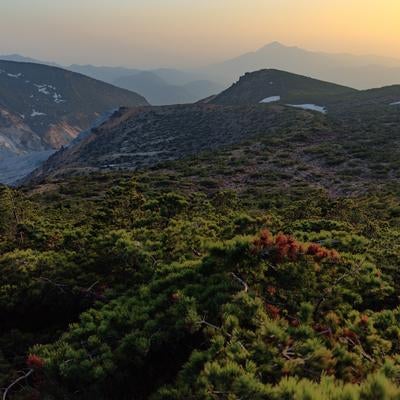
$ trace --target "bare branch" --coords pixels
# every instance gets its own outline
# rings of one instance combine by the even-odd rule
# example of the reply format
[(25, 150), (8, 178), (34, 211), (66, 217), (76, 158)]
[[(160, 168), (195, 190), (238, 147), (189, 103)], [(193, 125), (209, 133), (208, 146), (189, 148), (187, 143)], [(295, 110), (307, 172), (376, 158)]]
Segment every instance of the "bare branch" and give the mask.
[(295, 356), (295, 353), (294, 353), (292, 348), (288, 346), (287, 347), (286, 346), (282, 352), (282, 355), (285, 359), (290, 360), (292, 360), (292, 357)]
[(34, 371), (33, 369), (30, 369), (28, 372), (21, 376), (13, 382), (5, 389), (3, 393), (2, 400), (6, 400), (7, 396), (9, 392), (15, 385), (23, 380), (28, 378)]
[(360, 350), (361, 355), (367, 359), (368, 361), (373, 362), (374, 360), (370, 355), (366, 353), (359, 339), (357, 339), (357, 343), (355, 342), (350, 338), (346, 338), (346, 341), (351, 344), (351, 345), (355, 347), (358, 346)]
[[(67, 289), (71, 290), (71, 286), (67, 284), (64, 284), (56, 282), (48, 278), (44, 277), (40, 277), (36, 279), (42, 281), (43, 281), (52, 285), (56, 287), (60, 292), (65, 293)], [(99, 284), (99, 281), (95, 281), (94, 283), (87, 288), (78, 288), (81, 293), (91, 293), (95, 287), (95, 286)]]
[(235, 279), (240, 283), (243, 285), (244, 289), (244, 290), (247, 294), (249, 288), (246, 282), (234, 273), (232, 272), (231, 274), (234, 278)]
[(48, 283), (49, 283), (54, 286), (62, 292), (65, 293), (65, 288), (68, 288), (69, 285), (65, 284), (63, 284), (55, 282), (48, 278), (44, 277), (40, 277), (37, 279)]
[(202, 257), (202, 253), (194, 248), (192, 247), (191, 249), (194, 255), (198, 257)]
[[(199, 325), (205, 325), (212, 328), (217, 330), (220, 331), (222, 330), (222, 328), (215, 325), (206, 321), (204, 316), (203, 319), (199, 321), (198, 322)], [(226, 332), (224, 333), (230, 338), (232, 338), (232, 335), (230, 333)]]
[(84, 290), (87, 292), (93, 291), (92, 290), (95, 286), (99, 284), (99, 281), (95, 281), (97, 282), (94, 282), (91, 286)]

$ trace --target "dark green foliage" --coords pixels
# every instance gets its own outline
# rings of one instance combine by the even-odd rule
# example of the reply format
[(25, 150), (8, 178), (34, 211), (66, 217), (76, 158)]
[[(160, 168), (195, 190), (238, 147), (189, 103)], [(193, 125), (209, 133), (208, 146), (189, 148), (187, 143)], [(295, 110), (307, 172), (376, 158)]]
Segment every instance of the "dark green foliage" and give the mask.
[[(239, 180), (221, 190), (205, 183), (200, 171), (206, 168), (210, 177), (219, 166), (215, 159), (200, 159), (190, 167), (185, 163), (136, 174), (110, 174), (71, 178), (22, 191), (3, 188), (1, 194), (0, 313), (2, 317), (0, 336), (0, 387), (5, 387), (32, 367), (34, 373), (8, 397), (23, 400), (33, 398), (54, 399), (273, 399), (329, 400), (368, 399), (399, 399), (400, 360), (399, 257), (400, 221), (397, 217), (398, 197), (387, 189), (379, 193), (354, 197), (331, 197), (328, 193), (303, 185), (291, 185), (284, 193), (263, 175), (255, 177), (259, 185), (252, 187)], [(232, 153), (214, 155), (221, 163)]]

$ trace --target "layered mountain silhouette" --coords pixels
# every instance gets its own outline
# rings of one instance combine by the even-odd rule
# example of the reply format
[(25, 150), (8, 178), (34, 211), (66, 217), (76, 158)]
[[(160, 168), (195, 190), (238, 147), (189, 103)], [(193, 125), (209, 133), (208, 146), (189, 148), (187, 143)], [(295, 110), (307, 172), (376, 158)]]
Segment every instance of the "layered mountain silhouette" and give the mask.
[[(247, 53), (226, 61), (192, 70), (182, 70), (167, 68), (160, 68), (147, 71), (140, 69), (120, 67), (85, 65), (71, 65), (64, 68), (111, 84), (115, 84), (126, 89), (135, 90), (147, 99), (154, 105), (194, 102), (206, 97), (217, 94), (245, 73), (265, 69), (276, 69), (304, 75), (358, 89), (367, 89), (396, 84), (400, 81), (400, 59), (375, 56), (362, 56), (347, 54), (335, 54), (311, 51), (293, 46), (287, 46), (278, 42), (273, 42), (253, 52)], [(56, 64), (14, 54), (0, 57), (2, 59), (24, 62), (33, 62), (52, 65)], [(144, 81), (138, 82), (143, 73), (146, 73)]]
[(0, 60), (7, 61), (21, 62), (30, 63), (41, 64), (53, 66), (61, 67), (60, 65), (54, 62), (49, 62), (33, 58), (18, 54), (10, 54), (6, 55), (0, 55)]
[(277, 42), (273, 42), (257, 50), (223, 62), (205, 67), (201, 71), (221, 83), (227, 84), (238, 79), (244, 73), (267, 68), (272, 68), (309, 76), (343, 85), (361, 89), (365, 89), (394, 84), (400, 82), (400, 60), (385, 57), (371, 56), (358, 56), (347, 54), (334, 54), (310, 51), (295, 47), (286, 46)]
[(89, 65), (84, 66), (73, 65), (67, 68), (69, 69), (89, 76), (141, 94), (153, 105), (168, 105), (182, 103), (192, 103), (219, 92), (224, 89), (223, 85), (204, 78), (204, 75), (171, 69), (162, 68), (150, 71), (146, 71), (117, 67), (98, 67)]
[(153, 105), (166, 105), (177, 104), (192, 103), (219, 92), (223, 89), (223, 86), (207, 80), (192, 81), (181, 85), (175, 85), (169, 84), (163, 79), (153, 72), (141, 72), (136, 74), (120, 78), (114, 81), (116, 86), (144, 94), (146, 98)]

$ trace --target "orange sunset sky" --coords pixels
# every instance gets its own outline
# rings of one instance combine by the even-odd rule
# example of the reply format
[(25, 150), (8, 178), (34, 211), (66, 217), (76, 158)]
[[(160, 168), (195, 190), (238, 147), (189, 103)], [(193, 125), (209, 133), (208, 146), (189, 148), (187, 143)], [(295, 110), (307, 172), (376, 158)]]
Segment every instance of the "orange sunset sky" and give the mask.
[(272, 41), (276, 41), (313, 50), (332, 52), (347, 52), (357, 54), (374, 54), (400, 58), (400, 0), (203, 0), (199, 1), (185, 0), (1, 0), (0, 11), (0, 53), (19, 53), (29, 56), (65, 63), (73, 62), (143, 67), (162, 66), (186, 66), (203, 65), (252, 51)]

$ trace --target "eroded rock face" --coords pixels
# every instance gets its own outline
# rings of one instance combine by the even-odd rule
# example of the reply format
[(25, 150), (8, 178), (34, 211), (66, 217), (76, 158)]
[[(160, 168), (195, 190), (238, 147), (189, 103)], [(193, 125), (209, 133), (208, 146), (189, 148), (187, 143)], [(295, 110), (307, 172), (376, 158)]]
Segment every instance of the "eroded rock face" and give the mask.
[(0, 156), (3, 154), (23, 154), (27, 152), (44, 150), (45, 146), (40, 136), (31, 130), (31, 128), (27, 125), (22, 117), (16, 114), (11, 112), (5, 108), (0, 106)]
[(65, 145), (69, 144), (72, 140), (76, 138), (82, 129), (80, 126), (73, 126), (66, 121), (62, 121), (57, 124), (51, 124), (48, 129), (43, 136), (43, 140), (53, 149), (58, 149)]

